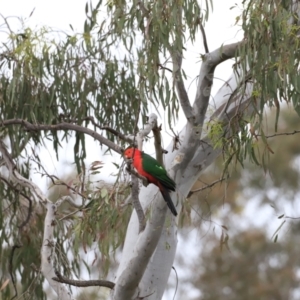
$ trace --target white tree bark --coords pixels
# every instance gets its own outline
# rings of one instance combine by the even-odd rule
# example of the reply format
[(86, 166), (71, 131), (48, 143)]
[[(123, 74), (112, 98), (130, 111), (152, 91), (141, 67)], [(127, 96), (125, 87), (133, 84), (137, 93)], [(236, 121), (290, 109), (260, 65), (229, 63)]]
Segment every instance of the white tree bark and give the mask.
[[(142, 237), (138, 234), (139, 222), (134, 211), (129, 223), (121, 261), (118, 271), (115, 290), (118, 290), (118, 284), (125, 286), (130, 277), (136, 277), (129, 266), (134, 258), (135, 265), (143, 274), (138, 286), (138, 290), (130, 294), (113, 294), (113, 299), (140, 299), (144, 297), (150, 300), (161, 299), (167, 283), (173, 263), (177, 246), (177, 224), (169, 210), (164, 214), (166, 206), (156, 186), (141, 187), (140, 195), (141, 203), (144, 209), (151, 206), (152, 213), (147, 223), (147, 236)], [(180, 213), (182, 203), (199, 176), (217, 157), (221, 153), (221, 149), (215, 149), (211, 146), (204, 130), (204, 121), (207, 116), (207, 110), (214, 71), (217, 64), (234, 55), (237, 44), (232, 45), (225, 46), (207, 55), (202, 65), (199, 76), (199, 83), (196, 97), (193, 107), (193, 116), (189, 115), (187, 124), (180, 134), (181, 148), (177, 151), (172, 152), (173, 145), (167, 146), (168, 153), (165, 157), (165, 167), (175, 180), (177, 185), (177, 192), (172, 194), (172, 199)], [(239, 111), (246, 113), (251, 113), (251, 108), (245, 111), (246, 103), (250, 102), (252, 90), (252, 83), (247, 83), (243, 93), (237, 93), (235, 97), (230, 97), (240, 86), (240, 82), (237, 82), (237, 77), (233, 74), (218, 92), (214, 99), (218, 106), (214, 111), (212, 118), (229, 122), (231, 117)], [(146, 269), (143, 251), (148, 253), (155, 249), (150, 261), (146, 261)], [(187, 102), (185, 100), (186, 111), (190, 112)]]
[(61, 201), (54, 203), (49, 201), (46, 206), (47, 211), (45, 219), (44, 230), (43, 242), (41, 250), (41, 271), (43, 275), (53, 289), (56, 293), (58, 297), (57, 299), (65, 300), (72, 299), (71, 293), (64, 284), (58, 282), (53, 280), (52, 278), (56, 277), (54, 267), (55, 240), (54, 239), (54, 227), (56, 224), (55, 215), (58, 207), (61, 203)]

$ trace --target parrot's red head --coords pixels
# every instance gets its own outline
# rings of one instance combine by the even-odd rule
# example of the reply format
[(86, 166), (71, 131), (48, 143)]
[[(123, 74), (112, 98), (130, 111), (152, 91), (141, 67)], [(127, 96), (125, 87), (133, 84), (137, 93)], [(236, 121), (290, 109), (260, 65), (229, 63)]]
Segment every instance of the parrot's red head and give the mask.
[(128, 159), (132, 159), (134, 155), (134, 152), (139, 150), (137, 149), (132, 147), (130, 148), (125, 149), (124, 153), (124, 157)]

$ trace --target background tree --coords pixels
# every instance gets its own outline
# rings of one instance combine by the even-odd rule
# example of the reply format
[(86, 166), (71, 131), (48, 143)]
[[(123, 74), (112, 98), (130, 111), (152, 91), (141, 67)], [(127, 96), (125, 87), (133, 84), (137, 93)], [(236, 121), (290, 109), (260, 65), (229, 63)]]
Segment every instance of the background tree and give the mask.
[[(223, 167), (221, 157), (215, 162), (214, 167), (208, 172), (200, 177), (197, 188), (201, 192), (195, 192), (190, 199), (191, 205), (195, 210), (192, 218), (189, 222), (185, 221), (184, 240), (194, 239), (202, 241), (205, 247), (196, 247), (188, 260), (179, 253), (177, 265), (181, 264), (192, 270), (179, 283), (179, 298), (183, 297), (192, 289), (197, 296), (188, 299), (248, 299), (252, 298), (263, 299), (298, 299), (298, 281), (299, 263), (297, 254), (299, 222), (298, 197), (299, 183), (297, 179), (299, 175), (299, 169), (296, 165), (300, 150), (297, 135), (299, 129), (298, 116), (290, 109), (284, 108), (279, 119), (280, 132), (272, 133), (271, 129), (268, 135), (269, 146), (273, 151), (265, 165), (265, 170), (256, 168), (253, 164), (245, 162), (243, 169), (239, 164), (232, 169), (229, 183), (219, 182), (212, 187), (208, 188), (206, 182), (216, 182)], [(275, 113), (266, 115), (269, 120), (275, 119)], [(264, 145), (261, 140), (257, 146), (264, 149)]]
[[(90, 272), (91, 265), (80, 256), (96, 245), (95, 258), (101, 253), (101, 273), (106, 275), (111, 265), (112, 256), (122, 246), (122, 255), (113, 281), (100, 281), (91, 283), (112, 289), (111, 299), (161, 299), (165, 290), (176, 252), (178, 221), (185, 217), (190, 191), (204, 170), (221, 154), (224, 161), (222, 173), (226, 175), (232, 162), (243, 164), (247, 158), (255, 164), (265, 166), (266, 155), (273, 152), (266, 137), (266, 131), (263, 127), (265, 109), (268, 105), (276, 107), (277, 114), (273, 125), (277, 131), (281, 101), (291, 102), (298, 113), (299, 52), (298, 47), (298, 1), (243, 1), (243, 9), (239, 18), (245, 36), (241, 42), (225, 45), (213, 51), (209, 51), (203, 27), (213, 3), (192, 1), (160, 1), (134, 2), (111, 1), (105, 4), (100, 1), (94, 6), (87, 4), (83, 34), (67, 35), (57, 42), (45, 28), (37, 31), (24, 27), (22, 33), (15, 33), (10, 28), (8, 20), (4, 18), (7, 33), (7, 42), (3, 44), (1, 56), (1, 135), (0, 150), (2, 154), (1, 201), (1, 265), (3, 284), (1, 288), (4, 298), (14, 296), (19, 288), (14, 281), (21, 282), (24, 295), (40, 299), (45, 298), (43, 283), (45, 279), (60, 299), (72, 299), (68, 285), (87, 284), (68, 280), (75, 276), (79, 277), (83, 266)], [(107, 150), (123, 153), (121, 147), (137, 142), (140, 149), (144, 138), (153, 130), (158, 160), (162, 160), (162, 150), (156, 114), (150, 114), (148, 122), (141, 119), (153, 108), (164, 109), (171, 130), (181, 108), (186, 119), (186, 125), (166, 149), (168, 153), (164, 157), (164, 165), (177, 184), (177, 192), (171, 195), (180, 215), (176, 220), (170, 213), (155, 186), (143, 186), (138, 194), (137, 178), (132, 174), (132, 194), (122, 180), (122, 167), (113, 186), (98, 185), (94, 177), (102, 166), (100, 160), (86, 166), (86, 135), (93, 137)], [(59, 150), (63, 142), (72, 143), (74, 138), (74, 160), (77, 170), (76, 178), (66, 183), (48, 172), (39, 149), (49, 140), (59, 160)], [(182, 66), (187, 41), (195, 42), (201, 31), (203, 36), (205, 53), (201, 55), (202, 63), (196, 85), (196, 94), (193, 104), (189, 99), (185, 86), (186, 73)], [(213, 98), (214, 105), (209, 107), (215, 68), (223, 62), (234, 57), (232, 75)], [(31, 178), (34, 169), (48, 177), (53, 185), (65, 185), (67, 193), (52, 200)], [(11, 286), (6, 288), (8, 273), (11, 278)], [(262, 148), (257, 147), (257, 140), (263, 140)], [(126, 204), (129, 200), (133, 203), (134, 211)], [(131, 215), (128, 227), (123, 226)], [(173, 70), (167, 66), (170, 60)], [(139, 129), (144, 122), (144, 130)]]

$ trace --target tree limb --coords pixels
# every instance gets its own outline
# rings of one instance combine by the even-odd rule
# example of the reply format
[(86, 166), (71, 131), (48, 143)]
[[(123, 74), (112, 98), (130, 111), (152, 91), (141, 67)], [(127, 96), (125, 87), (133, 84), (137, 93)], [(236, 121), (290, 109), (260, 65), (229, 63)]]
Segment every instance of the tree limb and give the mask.
[(114, 288), (115, 284), (112, 282), (105, 280), (75, 280), (69, 279), (66, 277), (62, 275), (57, 271), (55, 271), (56, 277), (51, 278), (55, 281), (71, 285), (78, 287), (84, 287), (97, 286), (106, 287), (112, 289)]
[(211, 89), (213, 82), (214, 71), (217, 65), (226, 60), (235, 56), (239, 46), (244, 42), (240, 42), (223, 46), (203, 56), (203, 61), (200, 70), (198, 81), (197, 91), (193, 107), (194, 117), (192, 122), (188, 122), (186, 128), (186, 133), (182, 142), (182, 145), (179, 150), (177, 164), (173, 167), (179, 179), (182, 175), (182, 171), (186, 169), (201, 145), (202, 130), (207, 111), (207, 109), (211, 93)]
[(183, 17), (182, 16), (182, 6), (177, 11), (178, 22), (176, 25), (177, 34), (174, 40), (173, 46), (169, 45), (168, 49), (170, 53), (172, 58), (173, 68), (173, 78), (181, 107), (184, 113), (187, 120), (190, 121), (194, 116), (193, 110), (185, 88), (184, 83), (181, 72), (182, 70), (183, 45), (182, 32), (182, 26), (183, 28), (182, 21)]
[(180, 53), (172, 50), (170, 50), (172, 56), (173, 68), (173, 76), (177, 93), (178, 95), (181, 106), (187, 120), (191, 120), (194, 116), (192, 107), (186, 91), (181, 73), (182, 59), (182, 50)]
[(143, 209), (139, 200), (139, 185), (138, 178), (134, 175), (132, 173), (131, 178), (132, 184), (131, 191), (131, 195), (132, 203), (137, 214), (139, 221), (139, 233), (140, 233), (145, 229), (145, 225), (146, 221), (145, 216)]
[(100, 128), (109, 132), (121, 139), (125, 141), (130, 143), (131, 141), (132, 143), (132, 139), (128, 136), (127, 136), (108, 126), (101, 126)]
[(71, 130), (87, 134), (91, 136), (96, 140), (105, 145), (116, 152), (120, 154), (122, 153), (122, 148), (117, 145), (96, 132), (86, 127), (70, 123), (64, 122), (52, 125), (38, 124), (33, 124), (29, 122), (22, 119), (11, 119), (9, 120), (5, 120), (0, 122), (0, 126), (16, 125), (20, 125), (27, 129), (29, 131), (37, 131), (48, 130), (52, 131), (65, 130)]
[(202, 22), (202, 20), (200, 20), (199, 25), (200, 25), (200, 29), (202, 34), (204, 47), (205, 51), (205, 53), (209, 53), (209, 49), (208, 47), (206, 35)]
[(163, 157), (163, 153), (168, 153), (167, 151), (163, 149), (161, 143), (162, 145), (161, 138), (161, 126), (158, 127), (157, 125), (153, 127), (152, 132), (153, 130), (154, 142), (156, 153), (156, 160), (162, 165), (164, 165)]
[(243, 41), (235, 43), (221, 46), (221, 47), (207, 54), (203, 55), (203, 61), (200, 70), (196, 95), (193, 107), (195, 118), (195, 123), (201, 131), (205, 117), (211, 93), (211, 89), (213, 82), (214, 73), (216, 66), (225, 61), (231, 58), (235, 57), (237, 51), (240, 45), (242, 45)]
[[(144, 230), (138, 234), (138, 239), (137, 239), (130, 256), (120, 268), (119, 273), (117, 277), (113, 295), (115, 300), (124, 299), (131, 299), (138, 295), (138, 289), (137, 289), (149, 262), (155, 250), (163, 229), (166, 217), (167, 207), (162, 199), (160, 193), (157, 193), (155, 199), (154, 198), (155, 205), (152, 206), (151, 214), (147, 222)], [(157, 116), (153, 113), (149, 118), (148, 124), (137, 135), (137, 140), (139, 147), (142, 147), (142, 139), (151, 132), (156, 123)], [(141, 226), (139, 219), (139, 226)], [(153, 195), (152, 193), (149, 197)]]

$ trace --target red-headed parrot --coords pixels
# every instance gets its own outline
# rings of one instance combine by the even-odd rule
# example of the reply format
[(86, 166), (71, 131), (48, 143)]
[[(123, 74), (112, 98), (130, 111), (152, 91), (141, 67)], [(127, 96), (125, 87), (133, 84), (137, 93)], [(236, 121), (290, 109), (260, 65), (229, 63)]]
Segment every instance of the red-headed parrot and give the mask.
[(163, 197), (171, 211), (177, 217), (177, 212), (175, 207), (171, 199), (169, 192), (171, 191), (175, 191), (176, 187), (175, 183), (168, 175), (164, 167), (156, 160), (147, 154), (135, 148), (127, 148), (124, 152), (124, 156), (128, 159), (132, 159), (133, 165), (139, 174), (147, 179), (149, 183), (155, 184), (159, 189)]

